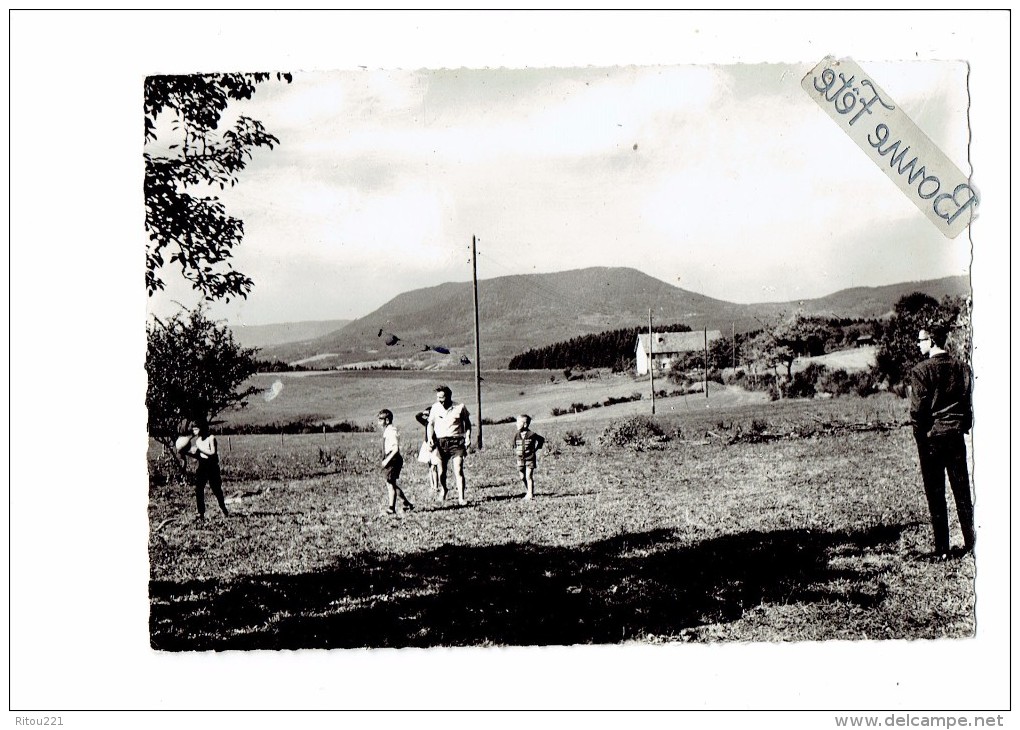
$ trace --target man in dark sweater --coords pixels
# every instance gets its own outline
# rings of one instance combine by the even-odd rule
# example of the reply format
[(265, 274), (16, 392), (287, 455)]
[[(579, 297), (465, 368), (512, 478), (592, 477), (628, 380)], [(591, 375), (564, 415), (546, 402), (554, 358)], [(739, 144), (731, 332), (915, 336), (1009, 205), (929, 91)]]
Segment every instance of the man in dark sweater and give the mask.
[(951, 551), (945, 481), (947, 473), (954, 496), (964, 540), (964, 552), (973, 551), (975, 539), (974, 520), (964, 434), (970, 431), (972, 423), (971, 372), (966, 364), (950, 356), (945, 350), (948, 328), (935, 326), (919, 331), (918, 346), (926, 359), (916, 365), (911, 372), (911, 399), (910, 414), (919, 455), (921, 473), (933, 527), (936, 559), (946, 559)]

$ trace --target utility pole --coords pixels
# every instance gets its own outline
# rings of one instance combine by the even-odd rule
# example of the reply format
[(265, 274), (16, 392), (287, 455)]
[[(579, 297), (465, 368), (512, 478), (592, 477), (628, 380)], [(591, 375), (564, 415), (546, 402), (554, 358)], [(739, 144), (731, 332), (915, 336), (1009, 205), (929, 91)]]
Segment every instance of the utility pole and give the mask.
[(480, 333), (477, 276), (477, 264), (476, 237), (472, 236), (472, 262), (473, 284), (474, 316), (475, 346), (475, 384), (477, 408), (478, 428), (477, 447), (479, 451), (483, 449), (482, 406), (481, 393), (480, 356)]
[(732, 345), (731, 349), (732, 357), (732, 367), (734, 371), (734, 377), (735, 375), (736, 361), (735, 350), (736, 346), (735, 337), (735, 324), (731, 321), (731, 341)]
[(709, 398), (708, 383), (708, 354), (707, 325), (704, 329), (704, 350), (705, 354), (704, 365), (704, 387), (706, 398)]
[(652, 323), (651, 310), (649, 307), (648, 314), (649, 348), (648, 355), (648, 367), (650, 380), (651, 400), (651, 414), (655, 415), (655, 400), (654, 377), (653, 368), (654, 370), (654, 360), (653, 356), (654, 348), (654, 336), (652, 330)]

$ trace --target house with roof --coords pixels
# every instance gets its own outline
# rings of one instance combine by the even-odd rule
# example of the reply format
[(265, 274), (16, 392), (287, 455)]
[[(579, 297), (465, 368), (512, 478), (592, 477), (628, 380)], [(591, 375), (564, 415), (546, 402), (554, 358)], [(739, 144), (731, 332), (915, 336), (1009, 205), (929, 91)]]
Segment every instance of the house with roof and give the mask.
[(636, 346), (636, 366), (638, 375), (648, 374), (650, 364), (654, 365), (654, 372), (668, 371), (687, 354), (693, 352), (704, 352), (706, 345), (706, 338), (709, 345), (713, 342), (722, 338), (721, 332), (717, 330), (708, 330), (706, 335), (706, 331), (652, 333), (651, 338), (648, 333), (638, 335)]

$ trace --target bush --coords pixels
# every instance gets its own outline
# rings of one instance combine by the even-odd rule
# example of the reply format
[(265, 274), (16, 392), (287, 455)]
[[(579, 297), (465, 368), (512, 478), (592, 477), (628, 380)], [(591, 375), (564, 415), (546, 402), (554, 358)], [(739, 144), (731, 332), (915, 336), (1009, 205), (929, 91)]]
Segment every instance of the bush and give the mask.
[(602, 402), (602, 405), (608, 407), (618, 404), (636, 401), (641, 399), (642, 395), (639, 393), (635, 393), (630, 396), (618, 397), (609, 397)]
[(327, 424), (313, 418), (294, 421), (282, 422), (276, 421), (264, 424), (248, 424), (232, 426), (227, 425), (217, 426), (216, 433), (223, 435), (283, 434), (293, 435), (297, 434), (326, 433), (370, 433), (376, 430), (375, 424), (359, 425), (349, 421), (343, 421), (331, 424)]
[(481, 422), (483, 426), (486, 425), (500, 425), (504, 424), (513, 423), (516, 421), (516, 416), (506, 416), (498, 419), (482, 418)]
[(746, 387), (747, 375), (743, 369), (738, 369), (735, 371), (727, 371), (723, 378), (723, 383), (727, 385), (735, 385), (747, 388)]
[(852, 389), (858, 396), (865, 397), (878, 391), (878, 383), (876, 373), (870, 370), (855, 373), (849, 376), (849, 382)]
[(748, 374), (741, 380), (740, 385), (750, 391), (767, 392), (772, 400), (780, 398), (780, 387), (777, 375), (772, 371), (752, 375)]
[(818, 383), (818, 389), (825, 392), (831, 393), (835, 396), (844, 395), (851, 392), (850, 375), (843, 369), (834, 369), (823, 374)]
[(817, 391), (817, 384), (825, 375), (827, 368), (819, 363), (811, 363), (802, 371), (793, 374), (793, 376), (786, 390), (787, 397), (795, 398), (813, 398)]
[(653, 443), (661, 443), (669, 439), (660, 426), (650, 418), (645, 416), (635, 416), (609, 426), (599, 437), (599, 445), (605, 447), (635, 447), (639, 450)]
[(865, 397), (877, 391), (877, 383), (876, 374), (871, 371), (862, 371), (850, 373), (842, 369), (824, 371), (817, 380), (817, 389), (838, 396), (853, 394)]
[(149, 460), (148, 465), (149, 487), (160, 487), (175, 484), (186, 484), (186, 472), (182, 461), (176, 458), (168, 450), (164, 449), (155, 460)]
[(580, 432), (568, 431), (563, 435), (563, 441), (565, 445), (575, 447), (582, 446), (587, 442)]

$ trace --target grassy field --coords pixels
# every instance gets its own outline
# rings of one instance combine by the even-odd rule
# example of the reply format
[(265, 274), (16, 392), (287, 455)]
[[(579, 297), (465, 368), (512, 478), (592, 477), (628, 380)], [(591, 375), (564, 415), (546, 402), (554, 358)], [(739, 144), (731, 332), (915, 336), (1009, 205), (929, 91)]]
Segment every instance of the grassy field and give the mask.
[[(743, 402), (720, 395), (710, 406), (659, 408), (653, 423), (663, 434), (604, 440), (630, 404), (603, 408), (535, 425), (548, 440), (536, 476), (537, 500), (524, 503), (509, 446), (512, 425), (486, 427), (486, 448), (467, 457), (468, 505), (436, 504), (427, 493), (424, 468), (413, 460), (421, 430), (404, 416), (405, 490), (418, 509), (395, 518), (382, 515), (384, 489), (377, 467), (378, 434), (232, 437), (220, 446), (230, 517), (195, 522), (192, 490), (176, 485), (150, 487), (151, 642), (157, 650), (194, 650), (527, 645), (641, 642), (776, 641), (964, 637), (974, 634), (973, 560), (929, 563), (930, 531), (910, 430), (890, 425), (906, 419), (905, 402), (892, 396), (777, 402)], [(537, 392), (540, 384), (519, 373), (502, 387)]]
[[(253, 385), (268, 395), (275, 381), (280, 381), (279, 395), (270, 399), (256, 395), (243, 410), (227, 412), (221, 416), (227, 425), (264, 424), (302, 419), (330, 423), (346, 421), (358, 425), (373, 425), (379, 410), (385, 407), (394, 412), (396, 424), (414, 424), (413, 416), (435, 400), (435, 387), (441, 383), (451, 386), (455, 400), (467, 403), (477, 425), (477, 413), (473, 369), (465, 368), (448, 371), (333, 371), (260, 374), (251, 379)], [(567, 408), (574, 403), (589, 405), (611, 397), (620, 398), (641, 394), (646, 400), (650, 395), (649, 381), (627, 374), (593, 373), (591, 378), (567, 380), (560, 371), (483, 371), (483, 417), (496, 422), (523, 412), (529, 413), (538, 421), (550, 420), (552, 408)], [(731, 403), (735, 397), (722, 398), (725, 388), (719, 386), (710, 388), (714, 406)], [(767, 396), (739, 391), (741, 401), (765, 401)], [(666, 380), (656, 380), (656, 389), (671, 391), (679, 387)], [(688, 400), (700, 408), (703, 401), (690, 396)], [(634, 412), (646, 412), (649, 407), (636, 405)]]
[(878, 350), (877, 346), (864, 346), (825, 354), (820, 356), (799, 358), (794, 362), (792, 370), (796, 372), (803, 371), (810, 363), (817, 363), (833, 369), (843, 369), (850, 373), (868, 370), (875, 364)]

